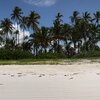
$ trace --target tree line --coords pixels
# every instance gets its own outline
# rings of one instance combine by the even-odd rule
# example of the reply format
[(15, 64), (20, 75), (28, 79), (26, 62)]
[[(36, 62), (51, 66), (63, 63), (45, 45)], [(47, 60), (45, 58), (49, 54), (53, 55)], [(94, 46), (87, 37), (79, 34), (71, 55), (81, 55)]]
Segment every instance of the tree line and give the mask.
[[(4, 48), (10, 50), (14, 50), (18, 49), (32, 52), (34, 55), (38, 55), (49, 52), (56, 53), (63, 53), (69, 56), (72, 56), (78, 53), (80, 53), (84, 51), (88, 52), (89, 51), (95, 51), (95, 50), (99, 51), (100, 49), (100, 48), (97, 44), (100, 40), (100, 11), (96, 11), (95, 13), (91, 14), (88, 12), (87, 11), (81, 14), (77, 11), (73, 11), (72, 17), (71, 15), (69, 18), (71, 23), (64, 22), (63, 19), (62, 21), (63, 16), (61, 13), (57, 13), (57, 14), (53, 22), (52, 27), (44, 27), (46, 26), (39, 27), (39, 20), (41, 17), (38, 13), (34, 11), (30, 11), (29, 15), (25, 16), (24, 15), (22, 9), (16, 6), (12, 11), (11, 16), (11, 18), (4, 18), (4, 19), (0, 21), (0, 42), (1, 48)], [(21, 43), (20, 44), (19, 35), (19, 26), (23, 32), (23, 39)], [(30, 33), (30, 36), (25, 36), (25, 32), (27, 29)], [(15, 23), (17, 24), (17, 28), (15, 29), (14, 25)]]

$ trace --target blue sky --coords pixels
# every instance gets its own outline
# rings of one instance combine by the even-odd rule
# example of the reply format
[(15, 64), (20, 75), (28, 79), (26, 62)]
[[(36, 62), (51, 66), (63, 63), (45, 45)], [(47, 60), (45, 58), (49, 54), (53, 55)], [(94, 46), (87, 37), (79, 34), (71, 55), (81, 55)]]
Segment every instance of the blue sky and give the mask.
[(2, 18), (10, 17), (10, 15), (12, 11), (12, 9), (16, 6), (17, 6), (21, 7), (25, 15), (28, 15), (29, 11), (32, 10), (38, 12), (41, 16), (40, 25), (43, 26), (51, 26), (55, 17), (58, 12), (62, 12), (60, 13), (63, 14), (64, 17), (63, 18), (64, 22), (70, 22), (69, 20), (69, 16), (71, 16), (73, 11), (78, 10), (79, 12), (90, 11), (88, 12), (92, 13), (96, 11), (100, 11), (100, 0), (0, 0), (0, 20), (4, 19)]

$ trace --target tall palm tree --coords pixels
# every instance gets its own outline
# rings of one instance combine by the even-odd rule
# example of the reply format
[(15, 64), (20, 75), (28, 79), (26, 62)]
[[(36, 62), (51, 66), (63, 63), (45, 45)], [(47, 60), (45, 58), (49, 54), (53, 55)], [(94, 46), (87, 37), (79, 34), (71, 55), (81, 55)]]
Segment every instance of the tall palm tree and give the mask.
[(64, 24), (62, 27), (62, 34), (63, 32), (62, 36), (62, 40), (63, 40), (66, 53), (69, 55), (69, 50), (71, 46), (72, 42), (71, 40), (72, 36), (71, 34), (72, 32), (71, 33), (72, 27), (70, 24)]
[(40, 31), (40, 41), (41, 45), (45, 52), (46, 53), (47, 52), (46, 48), (48, 47), (49, 39), (49, 34), (50, 36), (49, 31), (50, 30), (46, 27), (42, 27)]
[(70, 24), (66, 24), (66, 23), (62, 25), (62, 31), (61, 29), (62, 35), (62, 40), (63, 38), (66, 42), (66, 40), (70, 40), (71, 38), (71, 30), (72, 28)]
[(39, 22), (38, 19), (40, 19), (40, 15), (34, 11), (31, 11), (28, 17), (27, 23), (27, 27), (32, 29), (33, 31), (37, 31), (38, 30), (38, 26)]
[(15, 44), (17, 45), (18, 36), (19, 32), (19, 30), (15, 30), (14, 33), (15, 37), (14, 35), (16, 43)]
[(71, 40), (74, 45), (74, 48), (76, 52), (77, 45), (76, 44), (81, 40), (82, 34), (80, 33), (79, 26), (74, 27), (72, 29), (71, 36), (72, 36)]
[(91, 47), (90, 50), (95, 50), (95, 46), (99, 40), (98, 38), (98, 34), (100, 34), (99, 29), (100, 31), (100, 29), (97, 25), (93, 24), (91, 24), (89, 28), (90, 30), (89, 29), (90, 33), (91, 33), (89, 37), (89, 41), (91, 44), (90, 43)]
[(25, 36), (25, 32), (24, 32), (27, 27), (27, 17), (23, 16), (20, 23), (20, 27), (22, 28), (23, 32), (23, 41), (24, 43)]
[(84, 41), (83, 45), (84, 43), (84, 50), (88, 51), (86, 50), (88, 50), (86, 44), (87, 46), (87, 42), (89, 38), (89, 35), (92, 34), (88, 31), (90, 31), (89, 28), (92, 23), (92, 19), (90, 15), (90, 13), (86, 12), (85, 13), (84, 12), (79, 25), (80, 31), (81, 35), (82, 33), (82, 38)]
[(71, 23), (72, 21), (73, 25), (78, 24), (78, 23), (80, 19), (79, 15), (78, 17), (79, 13), (78, 11), (74, 11), (72, 16), (70, 16), (71, 20)]
[(29, 41), (31, 45), (34, 55), (37, 55), (38, 53), (38, 49), (40, 46), (40, 38), (39, 31), (36, 32), (35, 31), (33, 35), (32, 33), (30, 37), (31, 37), (33, 38), (29, 39)]
[[(20, 8), (16, 6), (13, 10), (11, 15), (11, 19), (15, 21), (17, 24), (17, 29), (18, 31), (18, 27), (21, 21), (23, 12), (22, 12), (21, 8)], [(18, 45), (19, 43), (19, 33), (18, 35)], [(16, 42), (17, 42), (17, 41), (16, 40)]]
[(59, 13), (58, 13), (55, 20), (54, 21), (53, 25), (54, 24), (52, 31), (53, 29), (53, 37), (54, 39), (57, 43), (57, 49), (58, 47), (57, 51), (59, 54), (60, 44), (60, 40), (62, 36), (62, 31), (61, 33), (62, 29), (62, 22), (63, 22), (61, 18), (64, 16), (62, 15)]
[(100, 11), (96, 11), (98, 12), (94, 13), (94, 19), (96, 24), (99, 25), (100, 17)]
[(4, 41), (3, 37), (3, 33), (0, 29), (0, 44), (1, 46)]
[(83, 19), (86, 21), (91, 21), (92, 19), (90, 13), (88, 13), (87, 11), (83, 13)]
[(0, 28), (1, 28), (3, 33), (4, 33), (6, 37), (5, 36), (6, 41), (5, 41), (7, 44), (7, 39), (9, 39), (9, 33), (11, 36), (11, 32), (12, 33), (14, 28), (11, 21), (9, 20), (11, 19), (6, 18), (3, 20), (1, 20), (1, 23)]
[[(34, 11), (31, 11), (28, 17), (27, 18), (27, 23), (26, 23), (29, 30), (30, 28), (33, 32), (32, 31), (33, 35), (32, 33), (32, 38), (34, 38), (34, 34), (38, 32), (39, 32), (39, 27), (38, 29), (39, 21), (38, 20), (40, 19), (40, 15)], [(34, 39), (31, 39), (32, 46), (34, 46)], [(35, 48), (34, 51), (35, 53)], [(36, 42), (35, 44), (37, 44)], [(38, 46), (37, 45), (37, 47), (38, 47)]]
[(37, 55), (38, 53), (38, 49), (42, 50), (41, 51), (46, 53), (47, 52), (47, 48), (49, 44), (49, 31), (48, 33), (49, 29), (46, 27), (41, 27), (41, 29), (40, 30), (35, 32), (33, 35), (33, 39), (30, 40), (33, 42), (34, 50), (34, 54)]

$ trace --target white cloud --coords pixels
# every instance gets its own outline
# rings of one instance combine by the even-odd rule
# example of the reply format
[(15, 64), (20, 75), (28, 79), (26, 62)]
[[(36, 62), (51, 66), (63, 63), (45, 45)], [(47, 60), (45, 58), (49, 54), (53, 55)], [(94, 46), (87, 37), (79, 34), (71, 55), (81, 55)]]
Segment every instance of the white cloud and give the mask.
[(41, 6), (47, 6), (45, 7), (51, 6), (55, 4), (57, 0), (24, 0), (25, 2), (32, 5)]

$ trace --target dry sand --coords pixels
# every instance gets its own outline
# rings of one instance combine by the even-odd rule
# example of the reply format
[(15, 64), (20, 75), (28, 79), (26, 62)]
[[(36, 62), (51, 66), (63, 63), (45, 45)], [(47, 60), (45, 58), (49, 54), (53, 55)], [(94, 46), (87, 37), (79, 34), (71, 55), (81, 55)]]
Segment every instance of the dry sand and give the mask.
[(83, 62), (85, 63), (77, 63), (70, 65), (4, 65), (0, 66), (0, 100), (100, 100), (100, 63), (87, 63)]

